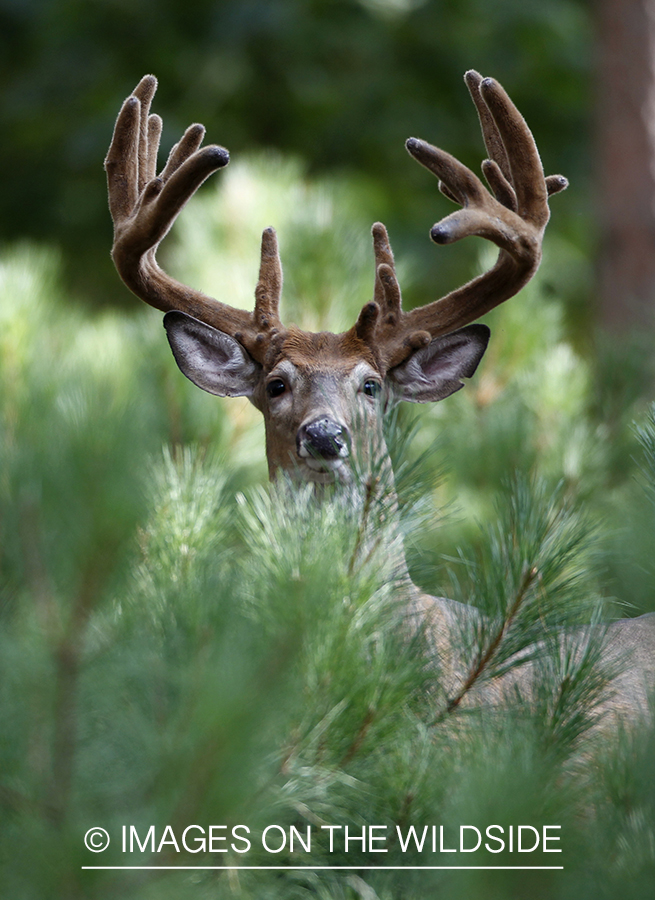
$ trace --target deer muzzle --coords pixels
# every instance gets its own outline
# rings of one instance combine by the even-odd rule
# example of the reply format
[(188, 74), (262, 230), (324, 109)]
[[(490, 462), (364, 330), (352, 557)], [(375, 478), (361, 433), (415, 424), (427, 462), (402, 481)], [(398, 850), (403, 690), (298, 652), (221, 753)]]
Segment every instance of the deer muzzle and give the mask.
[(350, 439), (346, 426), (335, 421), (326, 415), (301, 426), (297, 433), (296, 441), (298, 455), (302, 458), (330, 461), (346, 458), (349, 454)]

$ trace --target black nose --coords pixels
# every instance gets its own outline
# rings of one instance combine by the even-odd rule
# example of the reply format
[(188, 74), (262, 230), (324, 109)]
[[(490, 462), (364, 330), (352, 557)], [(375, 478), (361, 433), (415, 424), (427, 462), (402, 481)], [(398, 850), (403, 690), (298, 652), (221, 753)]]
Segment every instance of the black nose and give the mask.
[(297, 447), (299, 455), (308, 455), (301, 452), (304, 446), (309, 455), (330, 459), (345, 455), (343, 451), (347, 448), (348, 440), (347, 429), (342, 425), (327, 417), (323, 417), (300, 427), (297, 436)]

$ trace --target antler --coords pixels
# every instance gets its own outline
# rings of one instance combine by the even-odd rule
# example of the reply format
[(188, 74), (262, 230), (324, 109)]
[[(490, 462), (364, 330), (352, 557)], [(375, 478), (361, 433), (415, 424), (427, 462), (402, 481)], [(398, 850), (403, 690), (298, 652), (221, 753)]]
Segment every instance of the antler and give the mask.
[(400, 288), (395, 273), (392, 253), (384, 226), (378, 223), (373, 227), (376, 274), (374, 300), (364, 307), (354, 328), (357, 335), (375, 348), (387, 368), (397, 365), (414, 349), (427, 344), (433, 338), (453, 331), (475, 320), (515, 294), (532, 278), (540, 263), (543, 233), (549, 218), (548, 196), (568, 187), (567, 179), (559, 175), (545, 177), (534, 138), (523, 118), (499, 83), (472, 70), (466, 73), (465, 80), (477, 110), (489, 158), (481, 166), (492, 194), (474, 173), (448, 153), (416, 138), (411, 138), (405, 143), (409, 153), (439, 178), (439, 187), (444, 194), (463, 207), (431, 227), (431, 239), (439, 244), (448, 244), (470, 235), (478, 235), (495, 243), (501, 250), (492, 269), (438, 300), (409, 312), (402, 312)]
[[(492, 194), (474, 173), (446, 152), (413, 137), (406, 142), (409, 153), (438, 177), (441, 192), (463, 207), (432, 226), (431, 237), (437, 244), (451, 243), (468, 235), (482, 236), (501, 248), (495, 265), (489, 271), (433, 303), (403, 313), (400, 292), (386, 229), (378, 222), (373, 228), (376, 269), (374, 300), (363, 308), (352, 331), (372, 348), (386, 370), (400, 363), (415, 349), (426, 345), (430, 340), (468, 324), (518, 292), (534, 274), (540, 262), (543, 233), (549, 217), (548, 196), (568, 187), (564, 176), (544, 176), (536, 145), (524, 120), (500, 84), (471, 70), (464, 77), (477, 109), (489, 158), (481, 166)], [(274, 228), (265, 229), (262, 237), (261, 264), (253, 313), (226, 305), (176, 281), (157, 265), (156, 250), (185, 204), (207, 177), (230, 161), (226, 149), (213, 145), (201, 148), (205, 132), (203, 125), (191, 125), (174, 147), (160, 176), (155, 175), (162, 121), (149, 110), (158, 83), (153, 75), (145, 76), (120, 111), (105, 164), (114, 229), (113, 260), (123, 281), (136, 295), (160, 311), (180, 310), (234, 337), (260, 363), (286, 332), (279, 317), (282, 273)]]
[(282, 282), (282, 274), (275, 231), (271, 227), (263, 232), (260, 271), (254, 312), (250, 312), (226, 305), (176, 281), (161, 269), (156, 260), (156, 250), (183, 207), (206, 178), (229, 162), (229, 152), (220, 146), (212, 145), (200, 148), (206, 131), (201, 124), (191, 125), (173, 148), (160, 175), (156, 176), (157, 155), (162, 127), (161, 117), (150, 114), (150, 106), (157, 87), (157, 79), (150, 74), (141, 80), (131, 96), (124, 102), (117, 119), (111, 144), (105, 162), (108, 184), (110, 210), (114, 225), (113, 260), (121, 278), (133, 293), (150, 305), (162, 311), (177, 310), (184, 312), (236, 338), (258, 362), (263, 360), (272, 337), (283, 329), (278, 313)]

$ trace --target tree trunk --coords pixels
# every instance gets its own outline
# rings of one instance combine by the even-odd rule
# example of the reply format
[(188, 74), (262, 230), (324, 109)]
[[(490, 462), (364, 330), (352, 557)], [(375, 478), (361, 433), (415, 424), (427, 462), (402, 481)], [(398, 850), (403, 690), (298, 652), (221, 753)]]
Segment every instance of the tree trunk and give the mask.
[(598, 219), (601, 230), (599, 269), (600, 319), (607, 329), (626, 330), (655, 324), (655, 0), (600, 0), (598, 10), (599, 32), (598, 89), (599, 187), (597, 201)]

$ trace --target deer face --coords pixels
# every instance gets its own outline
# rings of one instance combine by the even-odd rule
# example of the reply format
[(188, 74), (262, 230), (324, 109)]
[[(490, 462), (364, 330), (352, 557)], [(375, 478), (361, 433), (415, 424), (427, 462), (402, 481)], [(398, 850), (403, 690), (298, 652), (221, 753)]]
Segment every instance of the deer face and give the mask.
[(322, 483), (351, 481), (353, 464), (365, 464), (371, 451), (381, 449), (378, 424), (382, 405), (391, 396), (418, 402), (440, 400), (463, 386), (460, 378), (472, 376), (485, 350), (489, 333), (485, 326), (475, 325), (436, 339), (413, 352), (403, 363), (387, 371), (372, 349), (353, 333), (308, 333), (291, 326), (264, 364), (258, 364), (234, 338), (177, 310), (166, 315), (164, 321), (171, 347), (181, 371), (200, 388), (220, 396), (247, 396), (264, 415), (267, 457), (271, 478), (281, 469), (301, 480)]
[(373, 356), (364, 345), (346, 335), (304, 333), (294, 328), (283, 343), (269, 371), (263, 370), (259, 385), (251, 399), (262, 412), (265, 420), (267, 457), (271, 476), (280, 469), (292, 472), (301, 479), (322, 483), (334, 481), (345, 482), (350, 481), (353, 452), (361, 443), (356, 432), (373, 428), (381, 398), (382, 378)]

